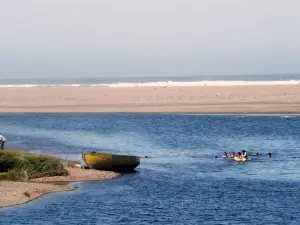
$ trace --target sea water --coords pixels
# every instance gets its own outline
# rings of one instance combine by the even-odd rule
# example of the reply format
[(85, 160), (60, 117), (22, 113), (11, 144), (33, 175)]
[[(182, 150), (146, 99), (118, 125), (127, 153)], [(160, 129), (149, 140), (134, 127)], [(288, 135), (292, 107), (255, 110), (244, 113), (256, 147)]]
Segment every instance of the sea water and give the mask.
[[(80, 114), (0, 114), (0, 131), (7, 139), (7, 147), (21, 148), (32, 152), (52, 154), (69, 159), (81, 160), (81, 152), (92, 151), (147, 156), (151, 158), (143, 158), (135, 173), (127, 174), (113, 180), (74, 183), (78, 188), (74, 191), (49, 194), (26, 204), (0, 209), (0, 224), (100, 224), (104, 225), (127, 224), (232, 224), (279, 224), (296, 225), (300, 224), (300, 115), (219, 115), (147, 114)], [(259, 152), (261, 156), (246, 163), (238, 163), (230, 159), (214, 158), (224, 152), (240, 151), (245, 148), (249, 153)], [(272, 152), (273, 158), (265, 157), (268, 152)]]
[(154, 87), (185, 86), (217, 86), (240, 85), (275, 85), (282, 84), (291, 85), (300, 84), (300, 74), (277, 74), (275, 75), (220, 75), (182, 76), (138, 77), (114, 77), (106, 78), (108, 77), (85, 78), (33, 78), (24, 79), (0, 78), (0, 88), (23, 87), (29, 88), (36, 87), (111, 87), (115, 88), (122, 87), (137, 87), (141, 86)]

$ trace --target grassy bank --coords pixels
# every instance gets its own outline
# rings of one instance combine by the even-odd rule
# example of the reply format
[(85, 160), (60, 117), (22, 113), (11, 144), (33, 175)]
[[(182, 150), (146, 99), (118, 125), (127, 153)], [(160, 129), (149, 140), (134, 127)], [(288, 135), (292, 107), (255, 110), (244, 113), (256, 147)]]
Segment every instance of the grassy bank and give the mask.
[(68, 171), (64, 167), (60, 159), (54, 156), (45, 155), (39, 154), (34, 154), (21, 151), (6, 150), (4, 151), (0, 151), (0, 180), (25, 181), (30, 179), (42, 177), (57, 176), (64, 176), (68, 175)]
[(20, 204), (36, 199), (48, 193), (60, 191), (64, 191), (75, 190), (74, 186), (67, 185), (68, 182), (81, 181), (90, 181), (111, 179), (120, 176), (120, 174), (115, 172), (94, 170), (81, 168), (79, 163), (75, 161), (63, 160), (57, 157), (48, 155), (36, 154), (13, 150), (4, 151), (0, 150), (0, 208)]

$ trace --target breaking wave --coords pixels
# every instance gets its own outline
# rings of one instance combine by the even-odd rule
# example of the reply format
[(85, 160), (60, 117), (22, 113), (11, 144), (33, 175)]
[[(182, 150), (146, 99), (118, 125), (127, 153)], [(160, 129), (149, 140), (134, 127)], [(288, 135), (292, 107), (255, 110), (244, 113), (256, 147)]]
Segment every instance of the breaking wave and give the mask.
[(257, 85), (300, 85), (300, 80), (284, 80), (262, 81), (244, 81), (240, 80), (234, 81), (211, 81), (168, 81), (146, 82), (137, 82), (131, 83), (127, 82), (113, 83), (92, 83), (88, 84), (84, 83), (66, 84), (4, 84), (0, 85), (0, 88), (25, 88), (46, 87), (107, 87), (112, 88), (135, 87), (186, 87), (209, 86), (234, 86)]

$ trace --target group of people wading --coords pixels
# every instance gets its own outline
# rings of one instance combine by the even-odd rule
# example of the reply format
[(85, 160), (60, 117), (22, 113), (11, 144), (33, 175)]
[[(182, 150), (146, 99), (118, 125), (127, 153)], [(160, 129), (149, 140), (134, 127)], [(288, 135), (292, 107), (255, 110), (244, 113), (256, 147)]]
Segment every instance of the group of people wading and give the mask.
[[(248, 154), (246, 150), (242, 150), (241, 152), (236, 152), (238, 153), (233, 152), (229, 153), (225, 152), (223, 153), (222, 158), (229, 158), (240, 157), (238, 158), (247, 160), (248, 158)], [(257, 153), (253, 153), (252, 156), (259, 156), (259, 153), (255, 152)], [(268, 154), (266, 155), (269, 159), (272, 155), (271, 153), (267, 153)]]

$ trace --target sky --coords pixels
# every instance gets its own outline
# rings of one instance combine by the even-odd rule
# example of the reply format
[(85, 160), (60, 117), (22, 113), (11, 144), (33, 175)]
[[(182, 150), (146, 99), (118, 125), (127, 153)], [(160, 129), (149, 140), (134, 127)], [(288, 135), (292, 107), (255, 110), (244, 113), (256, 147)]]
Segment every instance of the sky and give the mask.
[(294, 0), (131, 0), (10, 0), (1, 2), (0, 11), (0, 78), (99, 77), (129, 77), (178, 76), (256, 74), (283, 74), (300, 73), (300, 25), (300, 0)]

